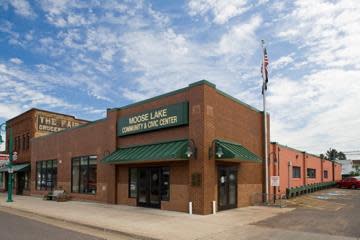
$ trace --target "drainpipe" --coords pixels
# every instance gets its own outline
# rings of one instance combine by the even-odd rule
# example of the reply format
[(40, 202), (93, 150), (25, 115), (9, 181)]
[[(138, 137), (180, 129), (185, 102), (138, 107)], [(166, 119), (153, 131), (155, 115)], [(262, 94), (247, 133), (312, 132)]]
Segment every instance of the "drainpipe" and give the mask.
[[(278, 147), (278, 153), (277, 162), (278, 166), (277, 164), (277, 171), (278, 169), (277, 174), (278, 172), (277, 176), (280, 176), (280, 147)], [(281, 184), (281, 178), (280, 181), (280, 186), (278, 188), (278, 192), (280, 192)]]
[(323, 177), (324, 173), (324, 170), (323, 161), (324, 160), (320, 159), (321, 163), (321, 181), (323, 184), (324, 180), (324, 175)]
[(303, 152), (303, 160), (304, 172), (303, 170), (304, 174), (303, 185), (306, 185), (307, 183), (307, 171), (306, 156), (306, 152)]
[(291, 172), (292, 168), (292, 163), (290, 160), (288, 163), (288, 188), (291, 188), (291, 176), (292, 170)]

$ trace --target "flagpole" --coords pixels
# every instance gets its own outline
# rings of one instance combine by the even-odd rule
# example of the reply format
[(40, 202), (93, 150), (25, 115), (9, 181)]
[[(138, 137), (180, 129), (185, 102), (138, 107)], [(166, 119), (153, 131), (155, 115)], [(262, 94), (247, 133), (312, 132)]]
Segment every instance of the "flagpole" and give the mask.
[(267, 127), (267, 123), (266, 104), (266, 88), (265, 76), (264, 49), (264, 40), (261, 40), (262, 52), (263, 55), (262, 60), (263, 62), (262, 67), (263, 75), (262, 73), (263, 79), (263, 87), (262, 91), (263, 95), (263, 110), (264, 120), (263, 118), (264, 124), (264, 141), (265, 167), (265, 191), (266, 197), (265, 199), (267, 203), (269, 199), (269, 178), (268, 159), (268, 147), (267, 132), (268, 132)]

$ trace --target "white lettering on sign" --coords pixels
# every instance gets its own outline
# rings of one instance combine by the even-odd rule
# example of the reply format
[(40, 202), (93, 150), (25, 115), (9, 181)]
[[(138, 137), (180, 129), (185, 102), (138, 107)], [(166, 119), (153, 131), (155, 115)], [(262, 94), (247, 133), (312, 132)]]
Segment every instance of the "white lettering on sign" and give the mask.
[(118, 119), (117, 127), (118, 136), (122, 136), (132, 134), (148, 131), (159, 129), (184, 125), (188, 124), (188, 102), (183, 102), (156, 109), (149, 110), (145, 112), (141, 112), (131, 116), (127, 117), (123, 117)]
[(168, 113), (166, 107), (165, 109), (157, 110), (154, 111), (149, 113), (146, 113), (134, 116), (129, 118), (129, 126), (126, 126), (122, 128), (122, 132), (123, 134), (136, 131), (164, 126), (171, 124), (176, 124), (177, 122), (177, 116), (172, 116), (168, 117)]
[(80, 123), (78, 122), (68, 120), (64, 119), (54, 118), (55, 117), (50, 117), (39, 115), (38, 118), (38, 122), (37, 126), (39, 131), (56, 132), (61, 131), (67, 128), (70, 128), (75, 127), (80, 125)]

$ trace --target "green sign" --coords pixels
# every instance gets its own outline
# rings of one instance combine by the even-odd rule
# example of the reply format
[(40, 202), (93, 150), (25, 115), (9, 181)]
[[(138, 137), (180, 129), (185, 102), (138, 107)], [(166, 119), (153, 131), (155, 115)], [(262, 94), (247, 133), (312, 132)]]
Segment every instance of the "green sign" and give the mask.
[(184, 102), (172, 105), (136, 114), (131, 116), (123, 117), (119, 118), (117, 124), (117, 135), (122, 136), (144, 132), (165, 128), (174, 127), (176, 126), (187, 125), (189, 120), (188, 117), (188, 102)]

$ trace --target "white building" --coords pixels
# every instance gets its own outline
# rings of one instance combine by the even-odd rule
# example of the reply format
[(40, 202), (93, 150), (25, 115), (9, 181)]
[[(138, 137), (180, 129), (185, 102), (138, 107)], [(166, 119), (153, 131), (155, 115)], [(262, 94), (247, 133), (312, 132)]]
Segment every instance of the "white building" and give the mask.
[(353, 167), (353, 163), (352, 160), (348, 159), (346, 160), (337, 160), (336, 162), (340, 163), (341, 165), (342, 163), (342, 175), (346, 175), (352, 173), (350, 172), (354, 171)]

